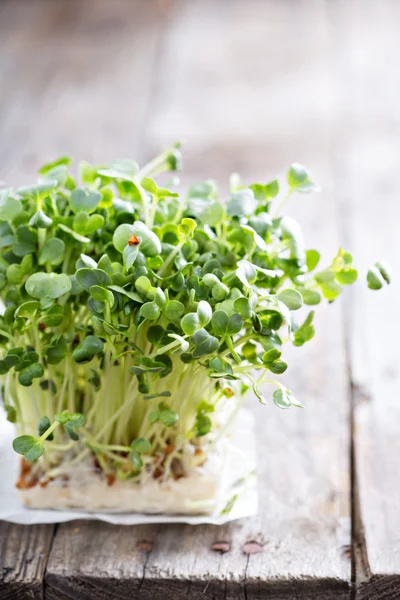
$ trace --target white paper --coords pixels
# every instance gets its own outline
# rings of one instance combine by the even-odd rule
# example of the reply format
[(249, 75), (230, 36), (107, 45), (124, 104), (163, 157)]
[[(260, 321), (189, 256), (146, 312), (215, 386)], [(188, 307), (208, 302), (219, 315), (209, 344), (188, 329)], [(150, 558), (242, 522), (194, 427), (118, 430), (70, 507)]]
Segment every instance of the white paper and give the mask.
[[(132, 525), (158, 523), (214, 524), (220, 525), (236, 519), (250, 516), (257, 513), (258, 505), (257, 483), (255, 473), (256, 463), (254, 418), (250, 412), (242, 409), (239, 414), (236, 427), (232, 437), (228, 459), (227, 472), (229, 476), (225, 493), (220, 506), (214, 514), (194, 516), (186, 515), (165, 515), (161, 514), (153, 515), (138, 513), (115, 514), (106, 512), (90, 513), (83, 511), (64, 511), (29, 509), (22, 504), (18, 496), (15, 486), (19, 471), (20, 457), (12, 450), (12, 440), (15, 435), (13, 425), (5, 420), (4, 414), (0, 414), (0, 519), (14, 523), (23, 524), (57, 523), (80, 519), (102, 520), (109, 523), (121, 525)], [(229, 513), (221, 514), (222, 510), (235, 494), (238, 495)]]

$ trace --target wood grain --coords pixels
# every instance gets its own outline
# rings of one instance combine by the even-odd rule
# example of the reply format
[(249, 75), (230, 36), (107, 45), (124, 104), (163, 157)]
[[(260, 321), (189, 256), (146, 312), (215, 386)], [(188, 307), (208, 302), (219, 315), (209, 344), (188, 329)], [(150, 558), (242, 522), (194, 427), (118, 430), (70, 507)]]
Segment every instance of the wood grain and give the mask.
[(53, 535), (54, 525), (42, 525), (26, 526), (14, 525), (10, 523), (0, 522), (0, 599), (5, 600), (43, 600), (43, 577)]
[(347, 37), (344, 44), (348, 67), (347, 92), (344, 98), (348, 127), (353, 133), (345, 150), (342, 170), (351, 201), (348, 236), (352, 248), (365, 267), (383, 257), (392, 263), (395, 273), (393, 284), (383, 291), (370, 293), (361, 285), (355, 290), (348, 332), (351, 351), (351, 366), (355, 411), (355, 447), (358, 507), (358, 544), (360, 559), (357, 572), (358, 588), (357, 598), (364, 600), (396, 599), (400, 597), (400, 541), (399, 537), (400, 471), (397, 457), (400, 450), (399, 426), (400, 422), (399, 389), (400, 373), (397, 343), (400, 327), (396, 317), (400, 288), (397, 274), (400, 254), (398, 231), (399, 215), (397, 174), (400, 166), (400, 109), (396, 97), (399, 89), (400, 45), (397, 26), (400, 16), (400, 4), (388, 1), (383, 3), (354, 2), (347, 24)]
[[(341, 306), (324, 307), (317, 320), (318, 338), (307, 348), (290, 352), (297, 363), (286, 380), (307, 405), (304, 411), (281, 412), (273, 406), (263, 407), (249, 397), (258, 422), (260, 500), (260, 516), (222, 527), (165, 525), (145, 528), (114, 528), (101, 523), (78, 524), (79, 532), (74, 532), (74, 525), (61, 525), (57, 532), (46, 572), (46, 598), (123, 598), (158, 599), (166, 596), (179, 600), (290, 598), (348, 598), (350, 577), (349, 468), (349, 418)], [(323, 3), (308, 3), (306, 14), (290, 2), (251, 2), (186, 2), (174, 10), (159, 61), (153, 108), (148, 123), (147, 153), (180, 137), (187, 137), (185, 180), (208, 174), (225, 182), (231, 170), (240, 170), (247, 179), (256, 174), (264, 180), (297, 159), (309, 164), (319, 176), (324, 189), (323, 198), (301, 198), (290, 210), (301, 218), (311, 245), (322, 246), (326, 262), (331, 259), (338, 246), (334, 182), (332, 178), (332, 142), (337, 91), (332, 53), (332, 30)], [(227, 542), (229, 550), (223, 553), (213, 550), (216, 542)], [(290, 106), (295, 96), (300, 109), (286, 112), (282, 107)], [(281, 39), (291, 40), (283, 49), (276, 45)], [(137, 551), (143, 541), (151, 542), (144, 551)], [(307, 104), (313, 94), (312, 107)]]

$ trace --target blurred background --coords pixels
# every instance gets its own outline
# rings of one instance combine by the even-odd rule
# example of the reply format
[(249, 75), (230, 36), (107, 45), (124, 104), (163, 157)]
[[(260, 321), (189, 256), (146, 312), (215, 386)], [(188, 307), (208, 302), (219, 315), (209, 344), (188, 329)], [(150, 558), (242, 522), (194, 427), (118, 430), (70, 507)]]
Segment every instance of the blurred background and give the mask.
[(285, 168), (293, 159), (309, 163), (322, 181), (335, 178), (339, 187), (349, 189), (350, 162), (357, 153), (361, 164), (391, 154), (389, 145), (399, 121), (400, 56), (397, 26), (400, 15), (399, 3), (393, 1), (312, 0), (0, 0), (0, 169), (2, 178), (14, 183), (31, 179), (40, 163), (67, 152), (76, 158), (103, 162), (121, 155), (143, 160), (178, 139), (185, 143), (186, 169), (189, 173), (225, 177), (234, 169), (261, 177)]

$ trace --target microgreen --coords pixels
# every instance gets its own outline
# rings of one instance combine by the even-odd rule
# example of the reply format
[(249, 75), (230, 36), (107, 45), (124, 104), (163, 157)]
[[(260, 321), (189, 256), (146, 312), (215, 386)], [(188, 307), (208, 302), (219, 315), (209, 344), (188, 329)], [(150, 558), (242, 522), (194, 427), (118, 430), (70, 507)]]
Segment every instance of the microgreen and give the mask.
[[(155, 180), (158, 175), (181, 167), (179, 146), (175, 146), (141, 168), (133, 160), (121, 160), (99, 167), (83, 163), (79, 166), (80, 182), (69, 173), (70, 158), (64, 157), (40, 168), (38, 182), (15, 190), (8, 188), (0, 190), (0, 290), (2, 302), (0, 321), (0, 375), (4, 384), (4, 405), (9, 420), (16, 423), (18, 436), (14, 441), (14, 450), (33, 462), (46, 451), (46, 467), (68, 468), (69, 460), (76, 464), (92, 451), (103, 469), (114, 469), (119, 478), (137, 477), (144, 468), (155, 473), (159, 463), (169, 475), (175, 461), (183, 459), (187, 446), (201, 438), (205, 454), (216, 435), (225, 404), (232, 419), (246, 389), (264, 404), (271, 398), (278, 407), (303, 406), (278, 378), (289, 368), (284, 356), (284, 342), (300, 347), (314, 337), (313, 311), (308, 310), (325, 300), (332, 302), (359, 277), (350, 253), (342, 249), (324, 267), (318, 250), (306, 246), (299, 224), (281, 212), (289, 197), (301, 202), (300, 194), (318, 190), (308, 170), (296, 163), (290, 167), (282, 183), (275, 178), (245, 186), (237, 176), (231, 177), (229, 197), (221, 196), (212, 180), (192, 185), (185, 194)], [(366, 274), (369, 288), (380, 289), (391, 281), (390, 267), (383, 261), (375, 263)], [(275, 385), (271, 395), (263, 386), (263, 382)]]

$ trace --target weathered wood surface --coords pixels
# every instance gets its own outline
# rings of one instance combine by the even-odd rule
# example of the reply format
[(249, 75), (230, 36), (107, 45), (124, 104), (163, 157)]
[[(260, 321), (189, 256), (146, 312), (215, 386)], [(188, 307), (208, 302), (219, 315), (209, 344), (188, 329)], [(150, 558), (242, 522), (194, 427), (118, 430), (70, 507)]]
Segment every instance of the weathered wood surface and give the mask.
[(398, 269), (400, 256), (399, 228), (398, 175), (400, 164), (400, 107), (396, 99), (399, 87), (400, 49), (398, 26), (400, 19), (400, 4), (395, 2), (355, 2), (347, 23), (348, 59), (349, 68), (345, 103), (352, 122), (347, 122), (353, 134), (345, 151), (345, 179), (351, 195), (351, 208), (349, 234), (350, 245), (366, 266), (383, 257), (392, 263), (395, 273), (391, 288), (379, 293), (370, 293), (360, 286), (354, 290), (348, 324), (355, 421), (354, 439), (357, 483), (357, 575), (359, 600), (387, 600), (400, 598), (400, 470), (398, 458), (400, 450), (400, 406), (399, 402), (400, 368), (398, 344), (400, 329), (397, 315), (400, 290)]
[[(10, 0), (0, 3), (0, 178), (13, 183), (28, 183), (41, 163), (64, 153), (99, 162), (120, 156), (147, 157), (178, 138), (186, 142), (186, 180), (206, 176), (225, 181), (232, 170), (264, 180), (297, 159), (311, 167), (324, 187), (321, 197), (302, 197), (292, 203), (291, 212), (301, 221), (311, 246), (322, 247), (326, 262), (337, 249), (340, 233), (346, 234), (357, 253), (374, 256), (372, 239), (388, 254), (395, 252), (387, 235), (387, 219), (373, 239), (376, 224), (371, 199), (384, 195), (395, 235), (394, 188), (398, 156), (373, 164), (381, 149), (384, 158), (396, 150), (397, 106), (388, 80), (380, 69), (385, 58), (389, 76), (398, 57), (395, 2), (370, 3), (365, 12), (360, 3), (276, 0), (156, 2), (89, 0), (60, 3), (49, 0)], [(287, 382), (306, 403), (306, 409), (282, 412), (249, 399), (258, 420), (260, 508), (259, 516), (221, 527), (149, 526), (123, 528), (93, 521), (59, 525), (52, 539), (52, 527), (22, 528), (5, 524), (0, 526), (2, 576), (0, 591), (7, 599), (28, 597), (61, 600), (76, 598), (84, 600), (183, 598), (192, 600), (317, 599), (349, 598), (351, 577), (350, 492), (350, 401), (343, 307), (340, 303), (322, 309), (317, 319), (317, 338), (303, 349), (294, 349)], [(386, 478), (384, 465), (397, 431), (390, 415), (395, 403), (395, 379), (387, 376), (383, 341), (388, 341), (392, 324), (386, 302), (394, 303), (394, 290), (384, 298), (365, 294), (361, 300), (369, 317), (372, 366), (385, 381), (366, 416), (357, 409), (357, 451), (360, 486), (370, 497), (361, 499), (361, 516), (365, 523), (367, 548), (361, 539), (363, 561), (357, 562), (362, 598), (397, 598), (396, 594), (366, 595), (370, 575), (398, 575), (398, 557), (391, 557), (391, 573), (379, 567), (379, 557), (396, 549), (396, 502), (395, 463)], [(364, 329), (357, 309), (351, 319), (351, 328), (364, 344)], [(358, 364), (364, 360), (356, 346), (351, 353), (353, 381), (358, 381)], [(387, 338), (383, 336), (373, 311), (387, 311)], [(351, 213), (356, 236), (351, 236), (339, 207)], [(371, 35), (379, 52), (370, 71), (369, 39)], [(383, 175), (390, 175), (391, 187), (381, 190)], [(388, 405), (387, 417), (379, 413), (382, 402)], [(353, 193), (344, 195), (343, 178)], [(380, 428), (378, 437), (372, 429), (375, 419)], [(222, 541), (223, 553), (212, 548)], [(385, 40), (385, 22), (392, 33)], [(384, 521), (384, 511), (389, 511), (392, 520)], [(25, 596), (15, 587), (22, 582)], [(390, 501), (384, 494), (386, 489), (394, 496)], [(367, 559), (372, 570), (362, 570)], [(31, 552), (33, 540), (40, 552)]]
[(41, 600), (43, 596), (43, 578), (53, 536), (54, 526), (50, 525), (38, 525), (27, 527), (0, 522), (0, 599), (5, 600)]

